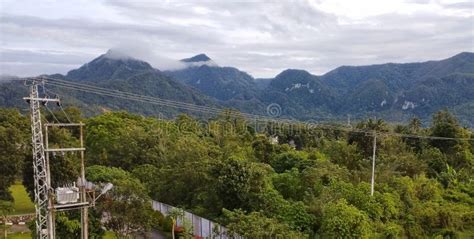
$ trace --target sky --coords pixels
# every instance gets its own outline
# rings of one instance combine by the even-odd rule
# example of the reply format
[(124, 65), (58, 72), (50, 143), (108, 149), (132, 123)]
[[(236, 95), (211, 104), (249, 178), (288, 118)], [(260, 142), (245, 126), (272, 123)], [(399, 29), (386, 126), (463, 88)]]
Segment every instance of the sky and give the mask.
[(168, 1), (136, 0), (131, 1), (113, 0), (41, 0), (0, 0), (0, 74), (31, 76), (41, 74), (64, 73), (90, 61), (111, 48), (120, 49), (134, 57), (147, 61), (155, 67), (162, 70), (173, 69), (178, 59), (186, 58), (204, 52), (219, 65), (236, 67), (258, 78), (270, 78), (288, 68), (303, 69), (319, 76), (341, 65), (362, 65), (395, 62), (399, 63), (443, 59), (465, 51), (474, 52), (474, 0), (318, 0), (286, 1), (282, 0), (262, 1), (255, 0), (231, 1), (204, 0)]

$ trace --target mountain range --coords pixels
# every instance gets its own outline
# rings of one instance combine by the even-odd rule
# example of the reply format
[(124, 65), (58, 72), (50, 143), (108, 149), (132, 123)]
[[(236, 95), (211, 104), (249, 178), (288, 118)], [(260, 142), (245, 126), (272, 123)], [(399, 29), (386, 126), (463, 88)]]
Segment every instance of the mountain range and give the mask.
[[(70, 70), (66, 75), (54, 74), (49, 77), (165, 99), (218, 108), (234, 108), (247, 113), (266, 115), (267, 105), (278, 104), (281, 111), (278, 117), (305, 120), (344, 120), (350, 115), (352, 119), (379, 117), (392, 122), (401, 122), (417, 116), (427, 124), (430, 120), (431, 114), (446, 107), (459, 118), (462, 124), (468, 127), (474, 127), (474, 53), (464, 52), (443, 60), (400, 64), (391, 63), (365, 66), (342, 66), (322, 75), (314, 75), (302, 69), (287, 69), (273, 78), (263, 79), (256, 79), (249, 74), (236, 68), (220, 66), (205, 54), (200, 54), (180, 61), (185, 67), (174, 70), (161, 71), (152, 67), (150, 63), (111, 50), (77, 69)], [(121, 109), (148, 115), (162, 114), (170, 118), (184, 111), (180, 109), (110, 98), (110, 97), (52, 87), (50, 90), (65, 98), (67, 104), (79, 105), (88, 115), (102, 111)], [(0, 106), (27, 108), (21, 98), (27, 94), (27, 88), (14, 77), (4, 77), (0, 78)], [(193, 112), (186, 112), (200, 115), (205, 113)]]

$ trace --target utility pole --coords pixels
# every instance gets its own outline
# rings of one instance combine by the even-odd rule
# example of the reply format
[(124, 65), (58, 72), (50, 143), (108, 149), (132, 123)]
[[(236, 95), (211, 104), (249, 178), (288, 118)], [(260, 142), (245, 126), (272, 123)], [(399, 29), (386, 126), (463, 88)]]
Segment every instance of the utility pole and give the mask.
[[(80, 209), (81, 211), (81, 239), (88, 239), (88, 208), (90, 203), (87, 199), (86, 184), (85, 174), (84, 155), (85, 150), (83, 140), (83, 128), (84, 124), (82, 123), (49, 123), (45, 124), (45, 134), (45, 141), (48, 142), (48, 127), (79, 127), (80, 131), (79, 130), (80, 136), (79, 134), (80, 148), (46, 148), (47, 156), (49, 155), (49, 152), (59, 152), (63, 153), (70, 152), (75, 152), (79, 151), (80, 153), (81, 167), (80, 165), (79, 191), (79, 202), (72, 202), (56, 204), (52, 204), (52, 208), (53, 220), (54, 218), (54, 211), (62, 211)], [(54, 231), (54, 227), (53, 228), (52, 232), (53, 237), (49, 238), (54, 239)], [(51, 197), (58, 196), (60, 195), (53, 195), (52, 193)], [(92, 197), (91, 200), (95, 200)], [(53, 222), (53, 227), (54, 225), (54, 220)]]
[[(86, 188), (85, 170), (84, 159), (84, 151), (80, 151), (81, 163), (81, 183), (80, 187), (81, 197), (81, 202), (85, 202), (87, 201)], [(83, 239), (88, 239), (88, 206), (86, 205), (81, 208), (81, 226), (82, 224), (81, 237)], [(83, 126), (84, 126), (81, 121), (80, 124), (80, 147), (84, 149), (83, 136)]]
[(374, 132), (373, 149), (372, 163), (372, 167), (371, 184), (371, 195), (372, 197), (374, 193), (375, 175), (375, 165), (376, 151), (376, 147), (377, 135), (375, 130)]

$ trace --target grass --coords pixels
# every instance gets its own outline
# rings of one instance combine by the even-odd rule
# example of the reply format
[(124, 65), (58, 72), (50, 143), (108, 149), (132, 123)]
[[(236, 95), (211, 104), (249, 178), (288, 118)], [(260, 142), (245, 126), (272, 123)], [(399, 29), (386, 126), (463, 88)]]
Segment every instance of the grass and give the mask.
[(110, 231), (106, 231), (104, 236), (103, 239), (114, 239), (116, 238), (114, 233)]
[(33, 203), (29, 197), (24, 186), (20, 183), (16, 183), (9, 188), (11, 192), (14, 199), (14, 211), (9, 214), (13, 215), (24, 214), (34, 213), (35, 209)]
[[(26, 233), (18, 233), (10, 234), (8, 235), (8, 239), (30, 239), (32, 238), (30, 233), (28, 232)], [(3, 238), (3, 235), (1, 235), (1, 238)]]

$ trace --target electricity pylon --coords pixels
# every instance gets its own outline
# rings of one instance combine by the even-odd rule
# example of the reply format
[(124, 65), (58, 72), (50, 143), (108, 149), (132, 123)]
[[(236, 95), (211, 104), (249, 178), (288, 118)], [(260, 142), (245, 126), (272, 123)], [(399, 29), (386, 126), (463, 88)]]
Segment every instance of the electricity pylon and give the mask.
[(50, 101), (56, 102), (60, 101), (57, 99), (39, 98), (38, 87), (38, 81), (33, 80), (30, 86), (30, 96), (23, 98), (29, 103), (30, 107), (31, 120), (32, 142), (33, 163), (34, 175), (34, 187), (35, 203), (36, 225), (36, 236), (40, 239), (49, 239), (54, 238), (54, 224), (52, 211), (53, 209), (53, 204), (52, 197), (49, 195), (52, 193), (50, 173), (49, 170), (49, 163), (46, 159), (43, 138), (43, 133), (41, 120), (40, 103), (44, 104)]
[[(29, 97), (24, 98), (30, 105), (32, 140), (34, 179), (34, 186), (36, 219), (36, 237), (39, 239), (55, 239), (55, 228), (54, 215), (55, 211), (81, 209), (81, 239), (88, 239), (88, 208), (90, 205), (88, 198), (95, 204), (95, 194), (92, 188), (92, 196), (88, 197), (87, 193), (84, 164), (84, 152), (85, 150), (83, 142), (83, 123), (45, 123), (45, 135), (43, 135), (43, 127), (41, 120), (40, 104), (45, 105), (49, 102), (56, 102), (60, 104), (59, 99), (43, 98), (39, 97), (38, 87), (39, 83), (44, 83), (42, 78), (35, 78), (31, 80)], [(65, 152), (79, 151), (80, 155), (81, 165), (79, 182), (80, 196), (80, 201), (69, 201), (61, 203), (60, 199), (56, 200), (61, 204), (55, 205), (53, 198), (62, 194), (55, 195), (51, 183), (51, 174), (49, 164), (49, 152), (55, 153), (58, 152), (65, 153)], [(79, 127), (80, 131), (80, 148), (49, 148), (48, 135), (48, 127)]]

